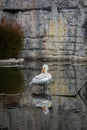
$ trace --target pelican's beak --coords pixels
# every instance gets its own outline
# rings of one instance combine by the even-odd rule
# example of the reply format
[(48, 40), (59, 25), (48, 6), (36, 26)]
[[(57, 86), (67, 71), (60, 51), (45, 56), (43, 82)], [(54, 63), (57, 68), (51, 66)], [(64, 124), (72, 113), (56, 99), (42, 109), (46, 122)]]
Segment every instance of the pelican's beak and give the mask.
[(45, 73), (45, 67), (43, 67), (41, 73)]

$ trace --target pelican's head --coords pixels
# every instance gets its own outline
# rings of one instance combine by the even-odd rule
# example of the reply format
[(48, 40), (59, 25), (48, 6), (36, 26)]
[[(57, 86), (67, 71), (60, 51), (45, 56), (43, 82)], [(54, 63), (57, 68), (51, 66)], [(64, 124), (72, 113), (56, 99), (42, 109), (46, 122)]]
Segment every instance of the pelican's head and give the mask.
[(48, 66), (49, 65), (45, 64), (42, 66), (42, 70), (41, 73), (46, 73), (48, 70)]

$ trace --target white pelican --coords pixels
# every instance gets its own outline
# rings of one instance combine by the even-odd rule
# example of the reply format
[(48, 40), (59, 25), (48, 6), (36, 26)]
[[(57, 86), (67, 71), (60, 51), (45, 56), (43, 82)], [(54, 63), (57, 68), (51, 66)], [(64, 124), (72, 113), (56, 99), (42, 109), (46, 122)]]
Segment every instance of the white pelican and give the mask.
[(42, 67), (42, 70), (40, 74), (35, 76), (30, 83), (30, 85), (39, 85), (44, 87), (45, 89), (45, 86), (51, 83), (52, 77), (50, 73), (48, 73), (48, 65), (44, 64)]

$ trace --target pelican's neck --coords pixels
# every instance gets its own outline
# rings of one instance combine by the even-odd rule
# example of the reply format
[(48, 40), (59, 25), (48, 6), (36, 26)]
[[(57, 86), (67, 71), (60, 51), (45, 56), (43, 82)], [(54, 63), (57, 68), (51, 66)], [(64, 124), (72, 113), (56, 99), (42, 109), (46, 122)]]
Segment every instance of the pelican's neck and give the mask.
[(42, 68), (41, 74), (42, 73), (47, 73), (48, 69), (48, 68), (45, 64)]
[(49, 112), (49, 111), (48, 107), (44, 106), (42, 109), (44, 113), (44, 114), (48, 114)]

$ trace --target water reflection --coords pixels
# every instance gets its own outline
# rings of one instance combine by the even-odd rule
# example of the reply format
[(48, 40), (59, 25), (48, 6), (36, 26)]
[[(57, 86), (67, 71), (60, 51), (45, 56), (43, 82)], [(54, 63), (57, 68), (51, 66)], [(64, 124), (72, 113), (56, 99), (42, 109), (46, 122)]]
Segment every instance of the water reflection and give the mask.
[(16, 94), (21, 92), (24, 88), (23, 80), (23, 76), (19, 69), (17, 68), (12, 68), (6, 67), (8, 68), (4, 67), (1, 67), (0, 70), (0, 93), (3, 94), (1, 93), (8, 94)]
[[(86, 130), (87, 128), (87, 100), (86, 91), (87, 87), (86, 83), (87, 71), (87, 65), (85, 64), (74, 64), (62, 62), (52, 62), (47, 63), (49, 66), (49, 71), (52, 75), (53, 79), (51, 85), (48, 86), (45, 91), (45, 94), (43, 94), (40, 87), (38, 86), (32, 86), (32, 88), (29, 84), (32, 78), (39, 73), (40, 73), (41, 69), (41, 68), (44, 63), (42, 62), (36, 61), (38, 62), (32, 62), (30, 63), (26, 62), (24, 67), (20, 68), (14, 68), (14, 72), (13, 68), (9, 68), (9, 71), (7, 68), (3, 68), (3, 73), (1, 67), (0, 72), (0, 82), (2, 82), (0, 86), (0, 117), (0, 129), (7, 128), (5, 129), (12, 130), (28, 130), (26, 129), (33, 130), (49, 130), (80, 130)], [(43, 101), (48, 103), (48, 111), (45, 115), (44, 113), (44, 108)], [(9, 89), (4, 88), (5, 85)], [(5, 69), (7, 69), (7, 71), (5, 74)], [(3, 76), (6, 75), (7, 73), (7, 76)], [(13, 72), (13, 76), (12, 75)]]
[(13, 106), (11, 107), (16, 106), (18, 106), (21, 96), (21, 94), (24, 90), (25, 88), (24, 83), (24, 79), (22, 74), (18, 68), (12, 68), (6, 67), (8, 68), (1, 67), (0, 70), (0, 100), (3, 104), (5, 106), (9, 106), (7, 107)]
[(52, 106), (52, 99), (50, 95), (44, 94), (41, 93), (41, 94), (32, 93), (32, 104), (39, 108), (42, 108), (44, 114), (48, 114), (49, 112), (49, 108), (53, 107)]

